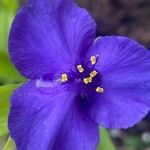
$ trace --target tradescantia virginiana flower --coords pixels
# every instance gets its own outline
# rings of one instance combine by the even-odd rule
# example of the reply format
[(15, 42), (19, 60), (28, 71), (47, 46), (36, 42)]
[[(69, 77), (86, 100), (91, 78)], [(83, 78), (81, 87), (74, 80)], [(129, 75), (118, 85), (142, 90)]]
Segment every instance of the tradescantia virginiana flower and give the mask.
[(28, 0), (27, 4), (20, 10), (15, 18), (10, 31), (9, 44), (9, 51), (12, 61), (21, 74), (26, 77), (29, 81), (16, 90), (11, 97), (11, 104), (9, 116), (9, 128), (11, 136), (14, 140), (18, 150), (85, 150), (95, 150), (99, 140), (98, 125), (108, 128), (127, 128), (132, 126), (138, 122), (149, 112), (150, 106), (150, 52), (145, 48), (133, 40), (120, 36), (106, 36), (98, 39), (94, 42), (96, 24), (87, 11), (81, 8), (72, 0)]

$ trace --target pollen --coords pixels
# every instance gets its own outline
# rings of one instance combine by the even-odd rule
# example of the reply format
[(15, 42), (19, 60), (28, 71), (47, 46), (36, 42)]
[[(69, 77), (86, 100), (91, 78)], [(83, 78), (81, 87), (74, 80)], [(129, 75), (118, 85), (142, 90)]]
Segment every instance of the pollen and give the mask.
[(90, 73), (90, 77), (92, 77), (92, 78), (96, 76), (98, 72), (95, 70)]
[(62, 74), (61, 79), (62, 82), (64, 82), (68, 81), (68, 77), (67, 74), (63, 73), (65, 74)]
[(104, 91), (104, 89), (100, 87), (97, 87), (96, 90), (97, 93), (103, 93)]
[(92, 77), (86, 77), (88, 78), (84, 78), (83, 81), (85, 84), (91, 83), (92, 81)]
[(84, 67), (83, 69), (82, 65), (77, 65), (77, 68), (80, 73), (84, 72)]
[(90, 61), (91, 59), (91, 64), (94, 65), (96, 64), (96, 56), (91, 56)]

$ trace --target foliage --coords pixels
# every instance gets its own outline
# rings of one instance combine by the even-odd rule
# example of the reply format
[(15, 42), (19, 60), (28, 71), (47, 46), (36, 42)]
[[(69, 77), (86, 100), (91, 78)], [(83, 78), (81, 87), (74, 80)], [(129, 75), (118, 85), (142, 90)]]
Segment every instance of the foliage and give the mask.
[(5, 145), (3, 150), (15, 150), (15, 145), (12, 139), (9, 137)]
[(6, 53), (0, 52), (0, 69), (1, 67), (0, 72), (0, 83), (3, 84), (17, 82), (22, 82), (26, 80), (21, 76), (19, 74), (16, 70), (14, 66), (12, 65), (8, 56)]
[(107, 150), (107, 149), (111, 150), (115, 150), (115, 148), (113, 144), (109, 134), (106, 129), (102, 128), (100, 130), (100, 135), (101, 135), (100, 139), (100, 143), (97, 150)]
[(13, 90), (19, 86), (18, 84), (13, 84), (15, 85), (11, 84), (13, 85), (5, 85), (0, 87), (0, 96), (1, 94), (0, 103), (0, 115), (1, 113), (0, 118), (0, 136), (2, 136), (8, 133), (7, 124), (9, 108), (9, 99), (11, 94)]
[(7, 46), (7, 42), (9, 29), (11, 23), (17, 10), (18, 6), (17, 0), (0, 0), (0, 37), (3, 37), (1, 38), (0, 39), (0, 51), (3, 50), (3, 51), (6, 50)]

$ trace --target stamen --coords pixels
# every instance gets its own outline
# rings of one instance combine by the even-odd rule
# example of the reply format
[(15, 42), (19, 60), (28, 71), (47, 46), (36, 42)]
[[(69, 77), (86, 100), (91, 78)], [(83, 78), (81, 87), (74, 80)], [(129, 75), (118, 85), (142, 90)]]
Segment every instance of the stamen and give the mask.
[(77, 65), (77, 68), (80, 73), (84, 72), (84, 67), (83, 69), (82, 65)]
[(86, 77), (88, 78), (84, 78), (83, 82), (86, 84), (93, 82), (92, 81), (92, 77)]
[(97, 87), (96, 90), (97, 93), (103, 93), (104, 91), (104, 89), (100, 87)]
[(90, 73), (90, 77), (92, 77), (92, 78), (96, 76), (98, 72), (95, 70)]
[(94, 65), (96, 64), (96, 56), (91, 56), (90, 61), (91, 59), (91, 64)]
[(63, 82), (64, 82), (68, 81), (68, 75), (64, 73), (63, 75), (62, 73), (61, 80)]
[(92, 77), (89, 77), (88, 79), (90, 84), (92, 81)]

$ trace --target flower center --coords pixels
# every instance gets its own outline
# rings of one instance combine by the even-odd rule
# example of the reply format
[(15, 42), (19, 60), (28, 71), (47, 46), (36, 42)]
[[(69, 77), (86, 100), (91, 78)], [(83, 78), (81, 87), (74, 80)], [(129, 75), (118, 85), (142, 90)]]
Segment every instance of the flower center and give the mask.
[(100, 88), (100, 83), (97, 83), (97, 81), (100, 82), (100, 75), (98, 71), (94, 69), (94, 67), (97, 62), (97, 57), (95, 56), (91, 56), (90, 62), (90, 66), (88, 65), (84, 65), (84, 66), (81, 64), (76, 65), (76, 71), (72, 71), (72, 73), (63, 73), (61, 76), (61, 82), (63, 83), (72, 82), (76, 84), (78, 84), (78, 86), (81, 91), (86, 90), (95, 90), (95, 92), (99, 93), (103, 93), (104, 91), (104, 90), (101, 86)]
[(48, 74), (42, 76), (42, 78), (37, 80), (36, 83), (37, 88), (43, 93), (48, 94), (49, 94), (50, 90), (51, 87), (55, 88), (55, 86), (60, 85), (60, 86), (64, 84), (64, 85), (66, 84), (70, 85), (67, 87), (71, 87), (72, 90), (78, 90), (78, 91), (80, 94), (85, 96), (94, 92), (100, 93), (99, 94), (104, 92), (104, 89), (100, 86), (101, 84), (101, 75), (98, 70), (95, 69), (95, 66), (97, 62), (98, 57), (96, 56), (91, 56), (91, 59), (86, 63), (88, 64), (82, 63), (84, 64), (76, 64), (74, 69), (67, 72), (61, 74), (51, 75), (51, 76)]

